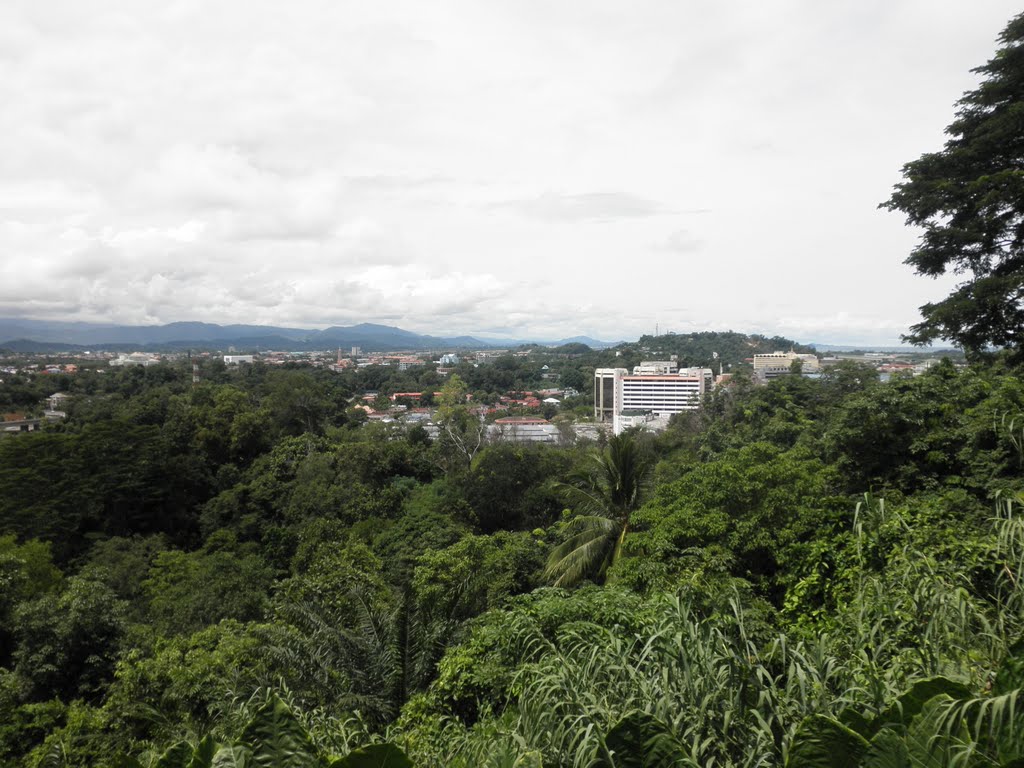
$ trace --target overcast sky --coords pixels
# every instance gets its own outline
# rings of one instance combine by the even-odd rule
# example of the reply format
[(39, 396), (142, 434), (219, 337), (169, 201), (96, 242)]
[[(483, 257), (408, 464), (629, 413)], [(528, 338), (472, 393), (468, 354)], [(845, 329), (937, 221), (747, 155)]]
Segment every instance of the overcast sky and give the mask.
[(957, 98), (978, 81), (969, 71), (992, 57), (999, 33), (1020, 4), (1001, 0), (742, 0), (503, 0), (358, 2), (303, 0), (2, 0), (0, 21), (0, 316), (143, 324), (196, 320), (315, 327), (372, 320), (434, 334), (471, 333), (555, 339), (577, 334), (624, 340), (654, 331), (722, 329), (783, 334), (804, 341), (896, 343), (924, 302), (943, 296), (953, 283), (916, 276), (903, 262), (918, 236), (897, 215), (878, 210), (906, 162), (940, 147)]

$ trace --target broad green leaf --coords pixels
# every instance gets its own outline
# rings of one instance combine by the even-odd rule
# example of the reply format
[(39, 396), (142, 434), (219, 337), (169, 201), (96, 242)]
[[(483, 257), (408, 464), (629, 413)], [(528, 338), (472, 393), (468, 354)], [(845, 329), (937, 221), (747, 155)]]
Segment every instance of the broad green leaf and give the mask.
[(330, 768), (413, 768), (412, 763), (400, 748), (390, 743), (369, 745), (350, 752), (347, 756), (338, 759), (332, 762)]
[(217, 751), (213, 758), (211, 768), (248, 768), (252, 765), (251, 758), (251, 750), (244, 746), (237, 745), (233, 746), (224, 746)]
[(794, 736), (790, 746), (786, 763), (787, 768), (856, 768), (868, 746), (867, 740), (861, 735), (834, 719), (821, 715), (812, 715), (803, 720)]
[(214, 757), (218, 750), (219, 746), (211, 735), (207, 735), (196, 746), (187, 768), (212, 768)]
[(970, 698), (973, 694), (964, 684), (940, 676), (917, 681), (891, 705), (872, 722), (873, 733), (887, 726), (907, 726), (922, 710), (925, 703), (934, 697), (943, 694), (955, 700)]
[(873, 732), (871, 722), (859, 711), (851, 707), (847, 707), (839, 713), (838, 718), (839, 722), (866, 738), (870, 738)]
[(966, 734), (962, 724), (947, 722), (946, 714), (953, 699), (944, 693), (927, 700), (920, 713), (910, 724), (907, 731), (906, 743), (912, 766), (916, 768), (947, 768), (966, 743)]
[(188, 742), (182, 741), (173, 745), (165, 751), (155, 763), (153, 768), (188, 768), (191, 759), (194, 751), (193, 747)]
[(612, 759), (599, 757), (593, 765), (597, 768), (672, 768), (688, 764), (686, 754), (682, 746), (664, 723), (649, 714), (638, 712), (633, 712), (625, 717), (611, 729), (604, 740)]
[(250, 764), (255, 768), (314, 768), (321, 765), (309, 735), (289, 707), (274, 695), (257, 713), (240, 736), (240, 743), (251, 750)]
[(888, 729), (883, 729), (872, 738), (869, 744), (860, 764), (861, 768), (911, 768), (911, 762), (907, 747), (902, 737), (892, 730)]

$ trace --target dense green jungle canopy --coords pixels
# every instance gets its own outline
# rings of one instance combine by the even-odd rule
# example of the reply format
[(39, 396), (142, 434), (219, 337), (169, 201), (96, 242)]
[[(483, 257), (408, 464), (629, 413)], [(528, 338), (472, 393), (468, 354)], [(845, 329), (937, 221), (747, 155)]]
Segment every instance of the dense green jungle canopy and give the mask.
[[(1019, 752), (1014, 702), (1024, 661), (1016, 644), (1024, 627), (1024, 525), (1016, 509), (1024, 484), (1024, 386), (1018, 370), (991, 361), (982, 367), (937, 366), (922, 376), (881, 383), (871, 369), (844, 362), (818, 380), (791, 376), (757, 387), (743, 381), (713, 394), (700, 412), (676, 419), (667, 433), (572, 447), (489, 444), (468, 460), (457, 441), (366, 423), (348, 407), (352, 394), (342, 378), (311, 370), (213, 369), (194, 387), (189, 367), (160, 366), (45, 383), (75, 393), (62, 426), (0, 440), (0, 765), (114, 766), (127, 757), (148, 765), (236, 765), (327, 765), (328, 759), (412, 761), (412, 765), (772, 765), (838, 738), (851, 750), (914, 750), (915, 727), (948, 750), (973, 749), (995, 761)], [(950, 698), (927, 722), (892, 709), (914, 685)], [(441, 403), (454, 429), (470, 426), (460, 407)]]

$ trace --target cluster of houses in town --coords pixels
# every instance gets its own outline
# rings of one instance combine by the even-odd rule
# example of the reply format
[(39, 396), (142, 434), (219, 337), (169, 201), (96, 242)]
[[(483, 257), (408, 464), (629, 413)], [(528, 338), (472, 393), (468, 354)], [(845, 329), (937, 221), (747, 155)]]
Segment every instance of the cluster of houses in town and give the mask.
[[(525, 442), (567, 443), (580, 437), (593, 438), (601, 432), (619, 433), (634, 426), (653, 431), (663, 430), (674, 415), (699, 409), (704, 395), (716, 387), (727, 386), (734, 374), (701, 367), (679, 367), (676, 356), (666, 360), (646, 360), (631, 368), (597, 368), (593, 375), (593, 420), (574, 418), (565, 413), (554, 419), (544, 418), (558, 413), (564, 398), (578, 398), (579, 391), (557, 387), (506, 393), (490, 404), (468, 402), (472, 414), (478, 417), (489, 439)], [(505, 350), (489, 350), (471, 353), (446, 353), (434, 360), (411, 353), (364, 353), (356, 346), (348, 354), (316, 352), (272, 352), (255, 355), (197, 353), (196, 359), (220, 359), (230, 367), (259, 361), (270, 366), (298, 362), (339, 371), (354, 367), (387, 366), (403, 370), (432, 363), (442, 376), (464, 361), (484, 363), (509, 352)], [(883, 380), (895, 375), (919, 375), (940, 361), (936, 357), (911, 361), (879, 352), (829, 357), (789, 351), (756, 354), (748, 359), (754, 382), (762, 384), (783, 376), (800, 375), (815, 378), (846, 358), (875, 367)], [(435, 399), (441, 393), (399, 392), (389, 395), (385, 408), (378, 392), (367, 392), (357, 406), (366, 412), (368, 420), (407, 426), (422, 425), (432, 437), (437, 435)], [(0, 432), (21, 432), (38, 430), (45, 422), (64, 418), (67, 395), (59, 392), (48, 398), (41, 418), (29, 418), (19, 413), (0, 414)], [(185, 356), (183, 352), (161, 355), (144, 352), (121, 354), (89, 352), (81, 359), (113, 367), (150, 366)], [(0, 385), (4, 374), (53, 375), (78, 373), (80, 364), (42, 361), (0, 366)], [(541, 377), (555, 383), (558, 377), (552, 373)]]
[[(498, 397), (497, 402), (489, 404), (474, 403), (471, 395), (467, 395), (467, 411), (479, 420), (484, 437), (493, 441), (503, 440), (519, 442), (562, 443), (574, 441), (578, 435), (574, 430), (576, 426), (565, 420), (549, 420), (541, 415), (542, 410), (554, 411), (568, 398), (578, 397), (580, 393), (572, 388), (550, 388), (539, 390), (509, 392)], [(369, 421), (408, 426), (422, 426), (430, 438), (437, 438), (441, 428), (437, 422), (437, 409), (433, 404), (441, 396), (441, 392), (397, 392), (387, 396), (388, 405), (384, 408), (379, 392), (366, 392), (357, 407), (366, 412)]]

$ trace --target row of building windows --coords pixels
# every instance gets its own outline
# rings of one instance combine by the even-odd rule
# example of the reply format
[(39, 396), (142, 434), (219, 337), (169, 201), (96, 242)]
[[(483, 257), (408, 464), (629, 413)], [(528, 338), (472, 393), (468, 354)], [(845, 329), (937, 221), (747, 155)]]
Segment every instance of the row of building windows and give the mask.
[(619, 426), (623, 412), (649, 412), (663, 417), (697, 408), (701, 397), (711, 386), (713, 372), (709, 369), (685, 369), (676, 373), (675, 361), (663, 362), (642, 362), (631, 374), (625, 369), (596, 369), (595, 374), (595, 418), (604, 421), (612, 421)]

